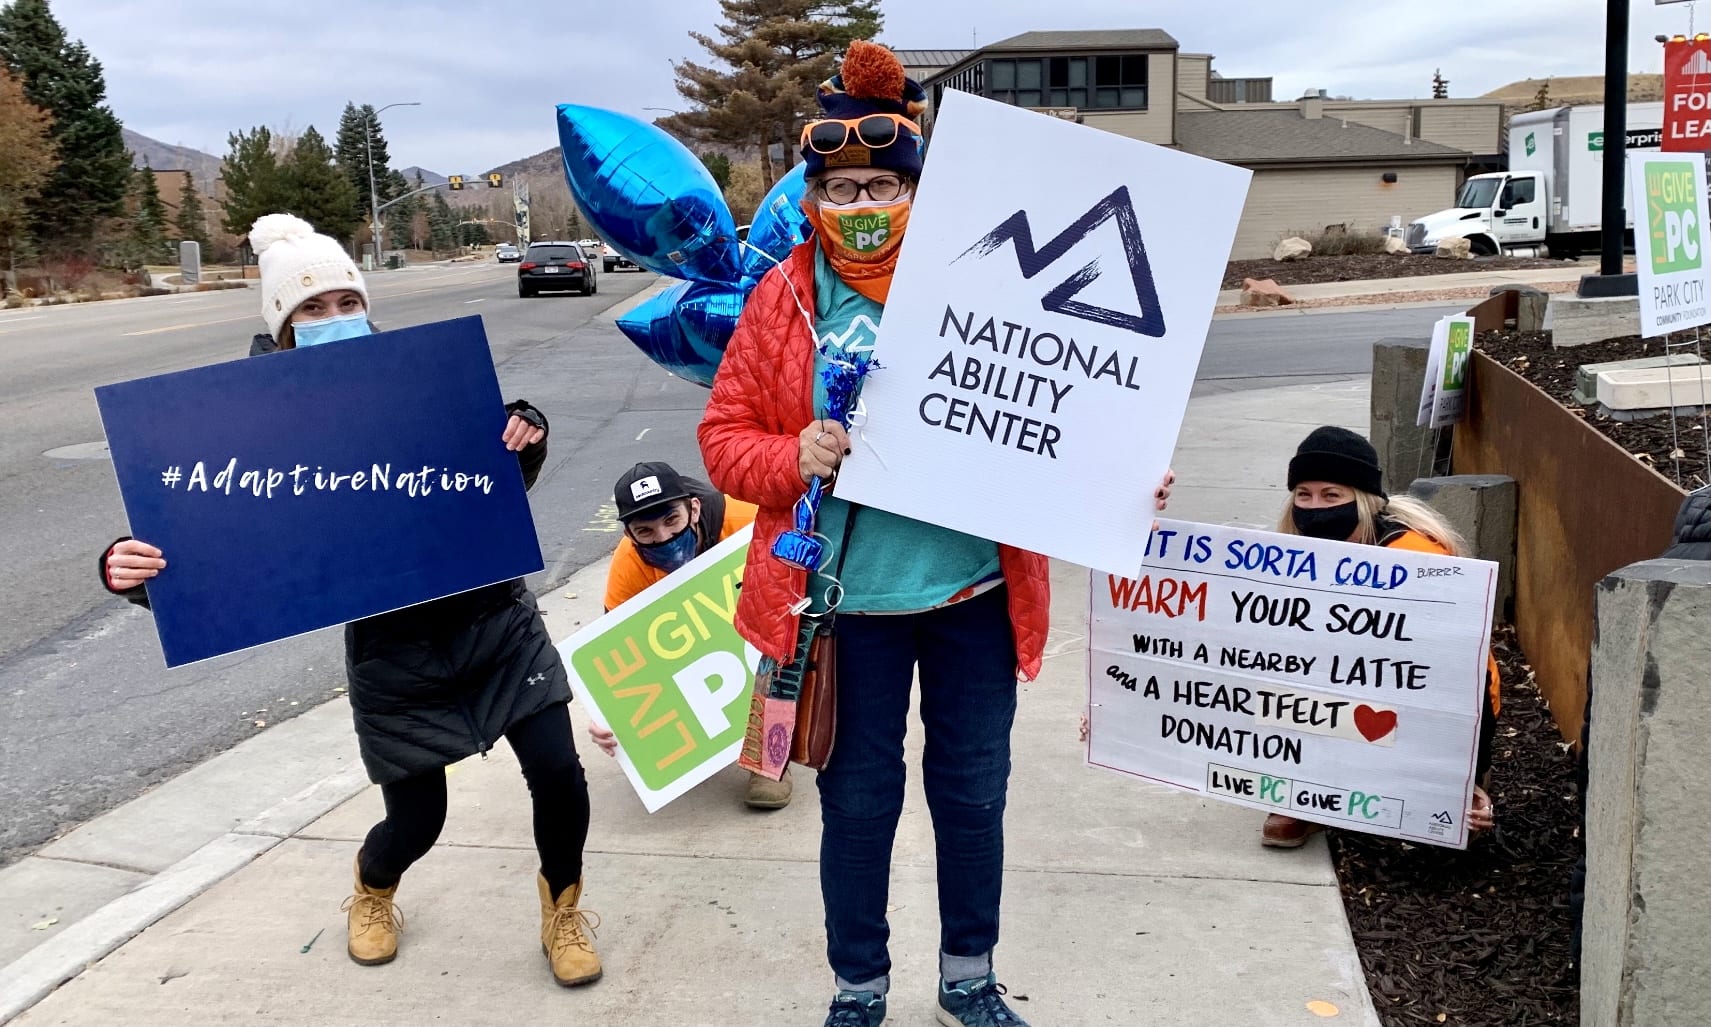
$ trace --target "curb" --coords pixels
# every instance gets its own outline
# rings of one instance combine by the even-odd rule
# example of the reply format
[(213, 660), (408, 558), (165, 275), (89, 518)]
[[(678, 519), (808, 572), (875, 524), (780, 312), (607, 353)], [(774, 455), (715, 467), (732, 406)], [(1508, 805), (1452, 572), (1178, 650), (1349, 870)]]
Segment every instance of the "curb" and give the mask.
[[(300, 789), (157, 873), (131, 891), (100, 907), (5, 966), (0, 966), (0, 1025), (6, 1024), (156, 923), (372, 786), (359, 761)], [(557, 587), (537, 592), (538, 605), (555, 643), (572, 634), (589, 616), (599, 616), (608, 560), (603, 559), (579, 569)], [(319, 708), (347, 701), (335, 699)], [(227, 752), (242, 750), (245, 742)]]

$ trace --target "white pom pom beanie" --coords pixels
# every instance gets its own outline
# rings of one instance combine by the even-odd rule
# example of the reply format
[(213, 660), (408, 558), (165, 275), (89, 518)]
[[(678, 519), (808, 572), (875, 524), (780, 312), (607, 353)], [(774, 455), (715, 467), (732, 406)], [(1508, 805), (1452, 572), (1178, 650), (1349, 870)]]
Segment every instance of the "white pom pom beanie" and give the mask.
[(291, 214), (270, 214), (257, 218), (248, 235), (251, 246), (258, 255), (263, 299), (263, 315), (270, 333), (277, 339), (281, 330), (297, 307), (312, 296), (331, 291), (352, 290), (362, 295), (366, 307), (369, 301), (368, 292), (361, 272), (339, 243), (330, 237), (316, 233), (309, 223)]

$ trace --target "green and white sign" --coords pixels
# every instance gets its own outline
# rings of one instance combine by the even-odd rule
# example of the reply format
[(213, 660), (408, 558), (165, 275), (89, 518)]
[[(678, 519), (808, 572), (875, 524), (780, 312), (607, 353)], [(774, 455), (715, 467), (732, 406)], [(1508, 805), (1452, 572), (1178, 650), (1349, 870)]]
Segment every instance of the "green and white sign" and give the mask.
[(1474, 323), (1472, 318), (1460, 316), (1442, 318), (1434, 327), (1417, 417), (1417, 427), (1441, 428), (1453, 424), (1461, 418), (1465, 409), (1466, 368), (1473, 348)]
[(1707, 182), (1705, 165), (1698, 155), (1636, 153), (1629, 157), (1630, 187), (1635, 206), (1635, 237), (1639, 287), (1641, 336), (1651, 337), (1711, 324), (1711, 276), (1706, 248), (1708, 243)]
[(568, 671), (571, 687), (594, 721), (614, 732), (619, 744), (616, 758), (651, 814), (735, 761), (744, 736), (759, 653), (735, 632), (733, 620), (752, 528), (744, 528), (695, 560), (576, 633), (558, 647)]

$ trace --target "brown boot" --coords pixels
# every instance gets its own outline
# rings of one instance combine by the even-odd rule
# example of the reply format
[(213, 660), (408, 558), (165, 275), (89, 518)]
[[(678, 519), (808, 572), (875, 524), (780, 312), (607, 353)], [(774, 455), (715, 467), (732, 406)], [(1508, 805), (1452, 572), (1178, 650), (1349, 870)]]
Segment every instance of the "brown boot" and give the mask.
[(374, 889), (365, 885), (360, 877), (360, 856), (356, 865), (354, 894), (344, 901), (340, 909), (348, 913), (348, 954), (353, 961), (361, 965), (377, 965), (391, 962), (397, 954), (398, 937), (402, 929), (402, 914), (393, 901), (397, 886), (385, 889)]
[(593, 983), (603, 975), (602, 965), (593, 945), (594, 930), (599, 924), (598, 916), (580, 908), (578, 904), (583, 890), (583, 880), (564, 891), (555, 902), (551, 896), (551, 889), (544, 875), (538, 874), (537, 879), (542, 918), (541, 937), (543, 952), (547, 955), (554, 979), (561, 986), (569, 987)]
[(779, 809), (789, 805), (794, 787), (787, 767), (780, 780), (775, 781), (761, 774), (749, 774), (744, 802), (748, 807), (756, 809)]
[(1315, 822), (1300, 820), (1279, 814), (1270, 814), (1266, 819), (1262, 832), (1262, 845), (1269, 847), (1286, 848), (1298, 848), (1304, 845), (1312, 834), (1322, 830), (1322, 825)]

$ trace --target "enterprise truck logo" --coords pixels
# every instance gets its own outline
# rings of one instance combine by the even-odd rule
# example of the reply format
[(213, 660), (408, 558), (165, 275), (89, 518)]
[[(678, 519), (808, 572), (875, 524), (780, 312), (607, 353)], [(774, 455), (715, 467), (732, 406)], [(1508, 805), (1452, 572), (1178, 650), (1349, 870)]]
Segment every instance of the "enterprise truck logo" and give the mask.
[[(1625, 132), (1625, 149), (1659, 149), (1662, 143), (1662, 128), (1630, 130)], [(1604, 131), (1593, 131), (1588, 135), (1588, 150), (1594, 152), (1604, 152)]]

